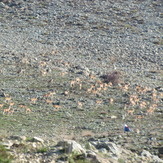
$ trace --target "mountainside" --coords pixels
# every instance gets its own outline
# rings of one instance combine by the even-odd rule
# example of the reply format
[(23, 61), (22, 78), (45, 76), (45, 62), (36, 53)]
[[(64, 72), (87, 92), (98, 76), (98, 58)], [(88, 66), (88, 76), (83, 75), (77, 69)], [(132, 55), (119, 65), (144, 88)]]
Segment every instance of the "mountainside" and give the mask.
[[(162, 26), (163, 12), (162, 14), (163, 2), (159, 0), (60, 0), (0, 0), (0, 117), (0, 142), (2, 143), (11, 136), (25, 136), (31, 138), (37, 136), (49, 141), (58, 141), (64, 139), (74, 139), (80, 142), (100, 141), (111, 142), (138, 155), (144, 150), (150, 151), (151, 155), (156, 155), (162, 158), (163, 140), (162, 134), (163, 92), (163, 40), (162, 36), (163, 30)], [(124, 124), (130, 125), (131, 132), (124, 133), (123, 128)], [(106, 159), (112, 157), (107, 155)], [(128, 159), (132, 162), (137, 161)]]

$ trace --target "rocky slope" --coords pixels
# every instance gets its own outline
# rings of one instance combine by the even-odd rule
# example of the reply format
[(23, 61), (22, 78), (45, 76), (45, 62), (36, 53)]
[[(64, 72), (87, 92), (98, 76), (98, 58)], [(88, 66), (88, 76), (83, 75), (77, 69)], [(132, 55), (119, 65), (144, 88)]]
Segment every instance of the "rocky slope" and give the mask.
[[(152, 155), (149, 151), (143, 150), (139, 155), (129, 150), (125, 149), (118, 145), (112, 142), (107, 140), (91, 139), (87, 141), (82, 143), (82, 145), (73, 140), (63, 140), (58, 142), (52, 141), (45, 141), (38, 137), (31, 138), (29, 139), (24, 136), (18, 137), (20, 136), (12, 136), (7, 138), (3, 138), (4, 143), (3, 141), (2, 145), (10, 151), (10, 152), (3, 150), (3, 155), (0, 153), (1, 162), (15, 160), (11, 162), (19, 163), (24, 162), (34, 163), (32, 162), (51, 163), (56, 163), (54, 162), (63, 163), (70, 162), (97, 163), (113, 163), (120, 162), (118, 163), (125, 162), (129, 163), (132, 162), (151, 162), (155, 163), (159, 162), (163, 162), (158, 156)], [(1, 153), (3, 148), (0, 146)], [(4, 153), (6, 157), (4, 159), (4, 155)]]
[[(83, 142), (91, 143), (96, 148), (95, 152), (97, 156), (101, 150), (102, 156), (106, 154), (105, 159), (114, 159), (109, 153), (108, 147), (98, 147), (97, 142), (115, 143), (115, 147), (124, 149), (122, 160), (120, 156), (115, 160), (121, 162), (126, 161), (135, 162), (137, 157), (138, 162), (144, 159), (148, 162), (153, 161), (155, 156), (162, 158), (162, 120), (163, 98), (163, 57), (162, 20), (163, 16), (162, 11), (163, 4), (161, 0), (138, 0), (128, 1), (114, 0), (102, 1), (94, 0), (90, 1), (86, 0), (82, 1), (78, 0), (47, 0), (43, 1), (19, 0), (2, 0), (0, 3), (0, 113), (1, 117), (0, 121), (1, 143), (6, 142), (6, 138), (10, 140), (10, 136), (25, 136), (30, 138), (39, 137), (48, 142), (55, 142), (54, 144), (63, 139), (74, 139), (83, 145)], [(101, 77), (102, 75), (111, 74), (117, 70), (119, 76), (111, 80), (109, 75), (105, 83)], [(126, 122), (133, 131), (127, 134), (123, 132), (123, 126)], [(36, 154), (34, 149), (34, 153), (30, 152), (29, 157), (35, 158)], [(10, 146), (11, 152), (21, 152), (12, 150), (13, 142)], [(45, 151), (46, 154), (41, 154), (41, 158), (48, 155)], [(149, 160), (145, 157), (142, 155), (149, 155)], [(132, 154), (132, 159), (127, 155)], [(49, 143), (47, 143), (48, 149), (50, 149)], [(145, 154), (141, 153), (145, 150)], [(15, 159), (19, 160), (19, 156)]]

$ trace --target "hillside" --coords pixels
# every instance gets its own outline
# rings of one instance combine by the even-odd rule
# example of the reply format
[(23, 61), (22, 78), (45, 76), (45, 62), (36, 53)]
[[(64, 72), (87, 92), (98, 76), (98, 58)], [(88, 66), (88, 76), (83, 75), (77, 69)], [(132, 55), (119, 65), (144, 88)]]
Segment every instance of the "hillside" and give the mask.
[[(105, 0), (101, 1), (95, 0), (28, 0), (0, 0), (0, 117), (0, 139), (2, 143), (12, 136), (24, 136), (31, 140), (34, 137), (39, 137), (47, 141), (57, 142), (64, 139), (72, 139), (81, 143), (93, 141), (109, 141), (121, 146), (123, 149), (128, 150), (138, 155), (144, 150), (149, 151), (152, 155), (156, 155), (162, 158), (163, 142), (162, 132), (163, 94), (163, 40), (162, 36), (163, 30), (162, 26), (163, 12), (162, 14), (163, 2), (160, 0), (113, 0)], [(132, 131), (127, 133), (122, 132), (124, 124), (128, 124)], [(111, 76), (117, 71), (117, 75)], [(135, 162), (137, 159), (128, 161)], [(106, 77), (104, 80), (102, 76)]]

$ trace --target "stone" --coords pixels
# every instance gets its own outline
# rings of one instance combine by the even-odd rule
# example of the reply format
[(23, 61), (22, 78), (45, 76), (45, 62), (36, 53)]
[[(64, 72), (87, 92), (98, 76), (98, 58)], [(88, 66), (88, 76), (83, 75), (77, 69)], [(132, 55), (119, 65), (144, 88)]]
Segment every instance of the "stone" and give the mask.
[(109, 118), (113, 119), (117, 119), (117, 116), (113, 115)]
[(90, 162), (97, 163), (101, 163), (101, 162), (98, 157), (94, 151), (87, 151), (87, 158), (88, 158), (92, 161)]
[(163, 155), (163, 147), (159, 147), (161, 148), (158, 148), (159, 156)]
[(43, 144), (44, 142), (44, 140), (38, 137), (32, 137), (34, 138), (30, 141), (35, 142), (39, 142)]
[(93, 151), (92, 150), (88, 150), (87, 153), (87, 157), (90, 158), (95, 158), (96, 157), (96, 153)]
[(144, 150), (143, 150), (141, 154), (141, 156), (150, 157), (153, 155), (148, 151)]
[(7, 142), (2, 142), (1, 145), (3, 145), (6, 149), (10, 149), (10, 148), (13, 144), (13, 142), (11, 141), (5, 141)]
[(33, 141), (32, 146), (33, 148), (37, 148), (37, 144), (34, 142)]
[(26, 136), (10, 136), (11, 141), (12, 140), (25, 141), (26, 140)]
[(61, 141), (57, 144), (63, 147), (66, 153), (70, 153), (75, 152), (80, 154), (85, 153), (86, 153), (85, 149), (78, 143), (76, 141), (72, 140), (65, 140)]
[(107, 154), (109, 152), (105, 149), (107, 148), (100, 148), (99, 151), (100, 152), (104, 154)]
[(95, 146), (93, 145), (89, 142), (85, 145), (86, 150), (87, 149), (92, 150), (96, 150)]
[(157, 163), (163, 163), (163, 160), (158, 157), (159, 156), (153, 155), (152, 154), (152, 159)]
[(108, 150), (110, 152), (116, 156), (119, 156), (121, 153), (122, 152), (121, 148), (118, 147), (115, 143), (109, 142), (99, 142), (98, 146), (99, 150), (100, 148), (104, 148)]

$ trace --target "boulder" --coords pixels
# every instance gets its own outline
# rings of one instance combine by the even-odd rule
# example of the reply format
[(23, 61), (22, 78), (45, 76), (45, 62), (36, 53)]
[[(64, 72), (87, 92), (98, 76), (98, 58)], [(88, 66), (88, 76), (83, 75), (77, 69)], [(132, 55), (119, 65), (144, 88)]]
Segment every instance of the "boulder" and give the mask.
[(73, 140), (64, 140), (62, 141), (61, 141), (57, 144), (60, 146), (62, 146), (66, 153), (70, 153), (74, 152), (80, 154), (84, 153), (85, 155), (86, 151), (85, 150), (80, 144)]
[(150, 157), (153, 155), (148, 151), (144, 150), (143, 150), (141, 154), (141, 156)]
[(27, 139), (26, 136), (10, 136), (11, 141), (12, 140), (25, 141)]
[(159, 163), (163, 163), (163, 160), (158, 157), (159, 156), (153, 155), (148, 151), (144, 150), (143, 150), (141, 154), (142, 158), (143, 157), (151, 158), (154, 162)]
[(106, 142), (108, 141), (104, 142), (99, 142), (98, 146), (97, 146), (99, 149), (104, 148), (113, 154), (113, 155), (118, 156), (120, 155), (122, 151), (121, 148), (119, 148), (116, 144), (112, 142)]
[(44, 142), (44, 140), (38, 137), (32, 137), (34, 138), (30, 141), (35, 142), (39, 142), (43, 144)]
[(152, 155), (152, 160), (153, 158), (154, 162), (159, 163), (163, 163), (163, 160), (161, 159), (157, 156), (156, 155)]
[(13, 142), (8, 140), (9, 141), (7, 141), (0, 143), (0, 145), (3, 145), (6, 149), (10, 149), (10, 148), (13, 144)]

